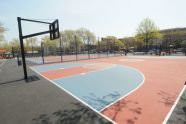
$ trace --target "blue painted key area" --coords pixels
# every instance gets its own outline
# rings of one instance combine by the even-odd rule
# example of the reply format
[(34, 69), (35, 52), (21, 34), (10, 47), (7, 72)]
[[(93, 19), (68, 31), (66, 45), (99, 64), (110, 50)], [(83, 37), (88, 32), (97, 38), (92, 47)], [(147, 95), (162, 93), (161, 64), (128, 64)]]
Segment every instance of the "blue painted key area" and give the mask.
[[(144, 79), (143, 74), (142, 74), (138, 71), (132, 68), (120, 65), (118, 65), (105, 69), (106, 70), (101, 70), (94, 72), (90, 72), (86, 74), (81, 74), (75, 75), (71, 77), (62, 78), (54, 80), (52, 81), (55, 83), (59, 85), (89, 105), (95, 109), (99, 111), (108, 105), (137, 88), (140, 84), (142, 84)], [(42, 71), (46, 69), (42, 68), (40, 68)], [(65, 65), (61, 67), (68, 66), (69, 65)], [(50, 65), (49, 67), (47, 69), (51, 69), (50, 68)]]

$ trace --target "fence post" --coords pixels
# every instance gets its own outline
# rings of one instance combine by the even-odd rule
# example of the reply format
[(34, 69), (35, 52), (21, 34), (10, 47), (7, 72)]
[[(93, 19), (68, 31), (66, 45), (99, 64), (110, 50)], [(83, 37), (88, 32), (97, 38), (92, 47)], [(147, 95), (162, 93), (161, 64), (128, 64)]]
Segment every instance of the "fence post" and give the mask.
[(108, 46), (108, 37), (107, 39), (107, 58), (108, 56), (109, 52), (108, 49), (109, 51)]
[(43, 42), (41, 42), (41, 53), (43, 65), (45, 63), (44, 58), (44, 51)]
[(115, 57), (115, 38), (114, 40), (114, 46), (113, 44), (114, 55)]
[(100, 58), (100, 48), (99, 37), (98, 38), (98, 58)]
[(90, 59), (90, 40), (88, 36), (88, 59)]
[(34, 55), (34, 49), (32, 44), (32, 58)]
[(15, 53), (13, 45), (12, 47), (12, 55), (14, 59), (15, 57)]
[(63, 54), (62, 49), (62, 44), (61, 35), (59, 36), (60, 40), (59, 38), (60, 42), (60, 52), (61, 58), (61, 62), (63, 62), (63, 56), (62, 58)]
[(77, 42), (76, 38), (77, 38), (75, 34), (75, 41), (76, 53), (76, 61), (78, 60), (77, 53), (78, 55), (77, 46)]
[(121, 53), (121, 56), (125, 54), (124, 53), (125, 47), (123, 43), (123, 49)]

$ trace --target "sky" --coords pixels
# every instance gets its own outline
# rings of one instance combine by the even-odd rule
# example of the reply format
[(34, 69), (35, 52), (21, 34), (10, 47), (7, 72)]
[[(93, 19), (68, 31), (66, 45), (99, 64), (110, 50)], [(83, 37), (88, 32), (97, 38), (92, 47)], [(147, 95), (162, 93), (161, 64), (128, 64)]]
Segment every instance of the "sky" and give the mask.
[[(9, 30), (5, 32), (5, 39), (9, 41), (14, 38), (18, 38), (18, 30), (17, 17), (20, 17), (28, 19), (42, 19), (42, 21), (46, 21), (51, 22), (55, 19), (59, 19), (60, 31), (71, 29), (75, 30), (76, 29), (83, 27), (88, 29), (96, 35), (97, 37), (114, 36), (121, 38), (135, 35), (137, 27), (144, 18), (151, 18), (160, 29), (174, 28), (181, 27), (186, 27), (186, 0), (0, 0), (0, 22)], [(27, 22), (22, 22), (23, 32), (24, 35), (38, 32), (48, 30), (48, 25), (44, 24), (33, 23)]]

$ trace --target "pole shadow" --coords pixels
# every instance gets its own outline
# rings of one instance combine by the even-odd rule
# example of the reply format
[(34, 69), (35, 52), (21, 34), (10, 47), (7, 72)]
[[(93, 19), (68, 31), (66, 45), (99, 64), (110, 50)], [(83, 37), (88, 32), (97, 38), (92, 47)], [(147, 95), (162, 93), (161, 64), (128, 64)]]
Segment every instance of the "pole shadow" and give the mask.
[(24, 78), (19, 79), (15, 80), (14, 80), (1, 83), (0, 82), (0, 86), (3, 85), (14, 83), (21, 81), (24, 81)]

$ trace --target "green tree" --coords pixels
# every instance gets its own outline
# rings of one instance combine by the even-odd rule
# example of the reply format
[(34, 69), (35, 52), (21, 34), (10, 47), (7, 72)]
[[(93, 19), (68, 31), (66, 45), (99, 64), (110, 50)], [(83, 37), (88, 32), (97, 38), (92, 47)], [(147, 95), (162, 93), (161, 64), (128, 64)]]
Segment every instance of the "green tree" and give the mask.
[(85, 28), (81, 28), (77, 30), (76, 31), (76, 35), (78, 35), (78, 36), (83, 43), (86, 44), (87, 44), (88, 38), (89, 36), (89, 39), (93, 45), (96, 41), (96, 38), (93, 32), (91, 32), (87, 29)]
[(119, 51), (120, 49), (124, 48), (124, 42), (122, 42), (119, 40), (114, 36), (107, 36), (106, 38), (108, 39), (109, 43), (109, 49), (111, 49), (115, 51)]
[(64, 49), (66, 53), (70, 53), (70, 52), (75, 50), (75, 36), (76, 34), (74, 30), (66, 30), (62, 32), (61, 33), (62, 40), (64, 48)]
[(93, 45), (92, 46), (96, 45), (96, 37), (92, 31), (91, 33), (88, 29), (84, 28), (81, 28), (76, 30), (76, 34), (78, 37), (80, 42), (78, 43), (80, 43), (79, 48), (81, 50), (84, 52), (87, 51), (85, 50), (89, 48), (87, 46), (88, 42), (88, 38), (89, 40), (89, 44)]
[(58, 42), (58, 39), (54, 40), (50, 40), (50, 37), (48, 36), (46, 36), (42, 38), (42, 40), (44, 47), (48, 48), (51, 47), (57, 47), (58, 45), (57, 40)]
[(20, 44), (18, 39), (17, 38), (13, 38), (10, 42), (10, 44), (11, 46), (19, 48)]
[(12, 51), (12, 46), (14, 49), (14, 51), (16, 51), (20, 50), (19, 44), (19, 40), (15, 38), (14, 38), (9, 42), (5, 41), (1, 43), (1, 47), (7, 50), (8, 51)]
[(13, 47), (15, 52), (18, 51), (20, 51), (20, 43), (18, 39), (17, 38), (13, 38), (9, 43), (10, 48)]
[(1, 47), (6, 50), (9, 51), (11, 51), (11, 45), (7, 42), (3, 42), (2, 44), (1, 42)]
[(183, 40), (181, 43), (182, 47), (185, 48), (186, 48), (186, 40)]
[(160, 33), (158, 28), (152, 20), (148, 18), (144, 18), (146, 19), (143, 19), (137, 29), (137, 32), (135, 38), (137, 42), (144, 42), (145, 44), (146, 50), (146, 54), (148, 49), (147, 47), (148, 43), (151, 39), (157, 39), (162, 37), (161, 33)]
[(168, 45), (172, 45), (176, 48), (180, 48), (182, 44), (182, 42), (185, 38), (186, 32), (185, 30), (176, 30), (178, 31), (174, 30), (176, 31), (170, 31), (163, 34), (165, 40), (166, 38), (166, 42), (168, 42), (167, 46)]
[(28, 51), (32, 50), (33, 52), (33, 47), (37, 45), (37, 38), (35, 37), (30, 37), (32, 38), (27, 38), (25, 41), (25, 47), (27, 51)]
[(111, 52), (116, 51), (120, 51), (123, 47), (124, 49), (124, 42), (123, 42), (119, 40), (114, 36), (107, 36), (106, 38), (102, 38), (102, 40), (100, 42), (100, 46), (98, 47), (102, 50), (100, 51), (107, 51), (107, 49)]
[(58, 50), (57, 51), (57, 47), (59, 47), (59, 39), (54, 40), (50, 40), (50, 37), (48, 36), (46, 36), (41, 39), (42, 40), (45, 53), (45, 55), (51, 55), (56, 54)]
[[(79, 34), (77, 34), (75, 30), (66, 30), (62, 32), (61, 31), (61, 35), (64, 48), (65, 52), (68, 53), (75, 52), (76, 48), (76, 44), (77, 42), (77, 50), (80, 51), (80, 49), (82, 46), (83, 45), (82, 38), (80, 38)], [(76, 36), (76, 43), (75, 41), (75, 35)]]

